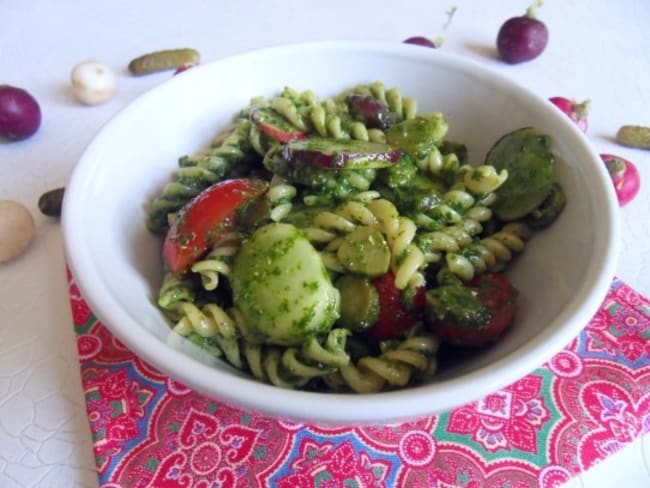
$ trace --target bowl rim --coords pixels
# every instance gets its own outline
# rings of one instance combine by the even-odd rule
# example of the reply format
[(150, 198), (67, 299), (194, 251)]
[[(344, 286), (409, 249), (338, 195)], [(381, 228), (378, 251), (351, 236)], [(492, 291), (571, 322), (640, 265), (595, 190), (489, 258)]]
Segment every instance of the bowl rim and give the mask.
[[(600, 177), (589, 185), (598, 185), (603, 198), (604, 239), (596, 242), (593, 251), (594, 259), (602, 266), (587, 269), (582, 282), (570, 301), (553, 322), (568, 322), (566, 326), (553, 330), (549, 327), (542, 331), (531, 341), (490, 364), (460, 376), (418, 387), (364, 395), (286, 390), (218, 370), (200, 362), (158, 340), (151, 340), (150, 332), (138, 326), (122, 308), (102, 280), (86, 242), (78, 237), (87, 207), (84, 203), (84, 183), (92, 171), (92, 155), (107, 131), (139, 106), (145, 97), (154, 97), (171, 87), (176, 80), (170, 79), (134, 99), (102, 126), (83, 152), (70, 177), (64, 198), (61, 224), (65, 257), (73, 278), (96, 317), (135, 354), (171, 377), (198, 391), (228, 404), (285, 420), (316, 422), (326, 424), (361, 424), (407, 420), (443, 412), (461, 406), (454, 398), (462, 397), (464, 402), (478, 399), (502, 388), (531, 372), (568, 344), (592, 318), (605, 298), (614, 277), (620, 247), (618, 205), (604, 166), (595, 168)], [(526, 87), (476, 61), (454, 54), (401, 43), (358, 41), (324, 41), (284, 44), (240, 52), (193, 68), (197, 74), (202, 70), (241, 59), (245, 60), (261, 56), (275, 56), (302, 51), (359, 52), (412, 58), (481, 76), (497, 82), (531, 99), (543, 110), (554, 111), (557, 122), (566, 132), (572, 147), (578, 147), (596, 161), (599, 157), (579, 130), (566, 116), (550, 106), (550, 102)], [(571, 318), (571, 304), (582, 303)], [(214, 383), (225, 385), (215, 395)]]

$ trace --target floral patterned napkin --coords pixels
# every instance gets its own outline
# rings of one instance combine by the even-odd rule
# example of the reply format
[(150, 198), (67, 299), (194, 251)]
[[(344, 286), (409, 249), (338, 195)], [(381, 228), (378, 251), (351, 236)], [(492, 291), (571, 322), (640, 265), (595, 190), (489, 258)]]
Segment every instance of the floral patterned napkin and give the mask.
[(619, 280), (614, 280), (601, 308), (577, 338), (545, 364), (518, 381), (471, 404), (446, 413), (399, 424), (338, 428), (283, 422), (217, 402), (164, 375), (133, 354), (96, 319), (68, 273), (74, 327), (77, 335), (82, 383), (92, 435), (99, 482), (102, 487), (206, 487), (349, 488), (376, 487), (459, 487), (540, 488), (556, 487), (620, 449), (650, 429), (650, 301)]

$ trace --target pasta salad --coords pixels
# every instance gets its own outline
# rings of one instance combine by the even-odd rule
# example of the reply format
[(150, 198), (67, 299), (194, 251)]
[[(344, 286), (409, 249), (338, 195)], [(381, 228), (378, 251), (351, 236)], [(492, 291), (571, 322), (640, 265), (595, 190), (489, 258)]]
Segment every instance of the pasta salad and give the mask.
[(523, 127), (497, 140), (482, 165), (471, 165), (464, 144), (447, 139), (448, 125), (443, 113), (419, 113), (416, 101), (378, 81), (353, 87), (324, 100), (310, 92), (286, 88), (272, 98), (255, 97), (203, 151), (180, 158), (175, 177), (150, 203), (147, 218), (148, 229), (164, 236), (163, 255), (165, 274), (158, 296), (158, 306), (171, 323), (173, 331), (259, 380), (281, 387), (325, 391), (368, 393), (398, 388), (428, 380), (436, 373), (438, 350), (448, 344), (464, 348), (484, 348), (504, 334), (516, 319), (517, 289), (502, 273), (535, 232), (554, 222), (566, 203), (561, 186), (554, 180), (555, 159), (549, 137), (532, 127)]

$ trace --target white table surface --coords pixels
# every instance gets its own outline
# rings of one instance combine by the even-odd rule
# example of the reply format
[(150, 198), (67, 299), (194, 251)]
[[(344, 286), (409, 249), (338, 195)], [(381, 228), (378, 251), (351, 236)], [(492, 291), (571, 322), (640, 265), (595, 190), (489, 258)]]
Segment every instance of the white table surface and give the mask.
[[(92, 487), (97, 485), (68, 299), (61, 236), (57, 221), (40, 215), (36, 202), (43, 192), (64, 185), (86, 145), (108, 119), (142, 93), (171, 76), (169, 72), (138, 78), (130, 77), (126, 70), (129, 59), (153, 50), (189, 46), (200, 50), (203, 62), (259, 47), (302, 41), (350, 39), (399, 42), (410, 35), (438, 35), (449, 7), (458, 6), (442, 49), (468, 57), (506, 75), (546, 97), (560, 95), (592, 101), (589, 138), (598, 152), (613, 152), (636, 162), (644, 181), (637, 199), (621, 210), (623, 248), (617, 275), (641, 293), (650, 294), (650, 152), (620, 147), (612, 139), (619, 126), (630, 123), (650, 125), (650, 0), (547, 0), (538, 14), (549, 26), (550, 42), (542, 56), (528, 63), (510, 66), (495, 59), (495, 38), (499, 27), (506, 18), (523, 13), (530, 0), (504, 0), (491, 2), (422, 0), (401, 2), (330, 0), (323, 2), (294, 1), (192, 0), (177, 2), (154, 0), (115, 0), (104, 2), (73, 0), (0, 0), (0, 82), (25, 88), (39, 100), (44, 118), (39, 133), (26, 141), (0, 144), (0, 198), (20, 201), (32, 211), (36, 223), (35, 238), (28, 250), (15, 261), (0, 265), (0, 487)], [(572, 482), (568, 486), (607, 487), (620, 485), (629, 488), (650, 486), (650, 435), (636, 442)], [(93, 107), (81, 106), (70, 97), (69, 72), (75, 64), (92, 57), (113, 68), (118, 78), (119, 92), (109, 103)]]

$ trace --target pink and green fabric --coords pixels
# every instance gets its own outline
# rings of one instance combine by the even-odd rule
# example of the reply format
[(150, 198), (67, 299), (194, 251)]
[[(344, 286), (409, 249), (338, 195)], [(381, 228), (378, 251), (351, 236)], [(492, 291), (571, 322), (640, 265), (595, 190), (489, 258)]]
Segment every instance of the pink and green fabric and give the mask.
[(511, 385), (450, 412), (400, 424), (334, 428), (280, 421), (220, 403), (196, 392), (161, 373), (133, 354), (98, 321), (84, 300), (72, 278), (68, 274), (74, 325), (77, 336), (82, 381), (100, 485), (104, 488), (133, 487), (209, 487), (346, 488), (385, 487), (548, 488), (558, 486), (612, 454), (650, 430), (650, 301), (622, 282), (615, 279), (602, 306), (580, 335), (549, 361)]

